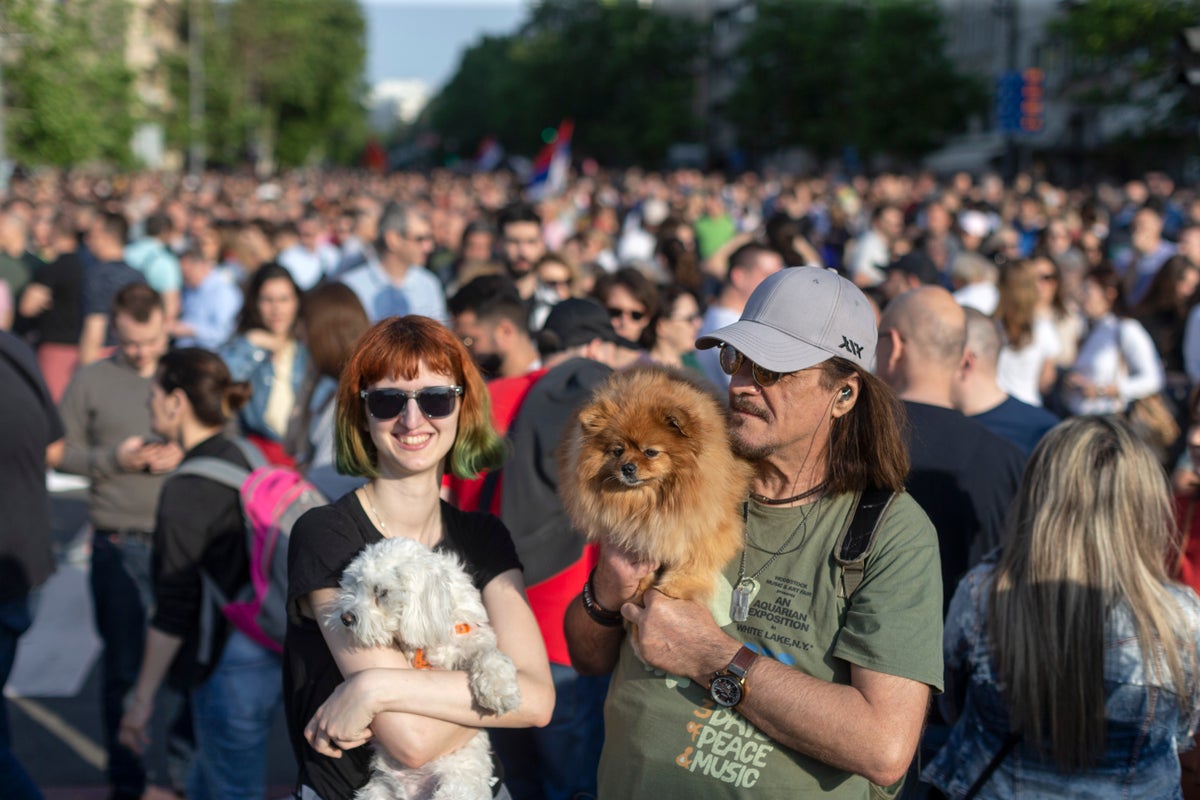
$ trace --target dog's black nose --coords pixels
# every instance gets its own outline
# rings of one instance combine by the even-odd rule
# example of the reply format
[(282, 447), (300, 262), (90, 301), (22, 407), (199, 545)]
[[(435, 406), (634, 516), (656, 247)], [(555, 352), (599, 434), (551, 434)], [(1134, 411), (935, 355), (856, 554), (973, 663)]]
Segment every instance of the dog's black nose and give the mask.
[(351, 627), (355, 625), (357, 620), (355, 615), (351, 611), (347, 611), (342, 614), (340, 618), (343, 624), (348, 627)]
[(632, 479), (637, 477), (637, 466), (629, 461), (621, 466), (621, 471), (624, 477)]

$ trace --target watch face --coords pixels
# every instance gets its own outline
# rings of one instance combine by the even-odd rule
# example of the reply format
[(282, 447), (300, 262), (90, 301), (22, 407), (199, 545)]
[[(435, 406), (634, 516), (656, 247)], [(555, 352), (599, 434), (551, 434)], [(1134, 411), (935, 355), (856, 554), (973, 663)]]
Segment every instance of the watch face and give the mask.
[(742, 697), (742, 689), (741, 682), (735, 677), (731, 675), (718, 675), (711, 681), (710, 694), (712, 699), (720, 705), (726, 707), (736, 706)]

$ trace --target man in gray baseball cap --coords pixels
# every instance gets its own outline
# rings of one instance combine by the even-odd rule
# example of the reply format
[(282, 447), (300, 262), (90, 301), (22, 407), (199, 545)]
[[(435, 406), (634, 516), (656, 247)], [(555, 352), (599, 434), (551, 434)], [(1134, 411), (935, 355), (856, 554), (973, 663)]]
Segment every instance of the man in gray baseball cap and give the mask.
[[(604, 545), (582, 596), (567, 609), (565, 628), (573, 663), (581, 672), (612, 673), (598, 796), (734, 797), (751, 788), (760, 796), (868, 797), (869, 784), (900, 785), (916, 748), (931, 692), (942, 690), (941, 586), (935, 530), (920, 507), (902, 491), (908, 468), (899, 403), (890, 389), (871, 374), (877, 338), (874, 311), (852, 282), (819, 268), (798, 266), (769, 277), (754, 291), (738, 321), (697, 340), (700, 348), (720, 346), (722, 368), (730, 377), (730, 434), (735, 450), (757, 468), (746, 498), (746, 548), (725, 569), (708, 604), (672, 598), (652, 590), (637, 597), (638, 582), (661, 565), (643, 563)], [(634, 651), (622, 619), (638, 626), (638, 655)]]
[(751, 296), (739, 321), (699, 338), (696, 343), (698, 350), (729, 344), (764, 369), (780, 372), (792, 372), (812, 367), (831, 357), (840, 357), (850, 360), (869, 372), (874, 368), (877, 333), (874, 309), (860, 289), (833, 271), (812, 267), (784, 269), (765, 279)]

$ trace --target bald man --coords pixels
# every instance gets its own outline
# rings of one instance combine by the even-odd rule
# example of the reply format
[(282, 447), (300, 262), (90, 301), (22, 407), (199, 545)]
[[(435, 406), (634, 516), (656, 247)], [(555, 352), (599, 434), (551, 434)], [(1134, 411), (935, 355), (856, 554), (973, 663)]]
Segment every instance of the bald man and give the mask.
[(923, 287), (900, 295), (887, 306), (880, 322), (876, 372), (903, 399), (908, 415), (911, 470), (905, 486), (935, 524), (938, 534), (946, 603), (962, 575), (1001, 542), (1007, 507), (1016, 490), (1026, 458), (1018, 448), (953, 407), (954, 386), (966, 356), (966, 313), (947, 290), (937, 287)]
[[(1001, 543), (1008, 506), (1016, 491), (1026, 458), (1018, 448), (953, 407), (954, 385), (966, 359), (967, 324), (965, 310), (943, 288), (928, 286), (905, 292), (888, 304), (880, 321), (876, 372), (901, 397), (907, 411), (910, 471), (905, 488), (931, 518), (937, 532), (944, 593), (944, 613), (963, 574)], [(919, 763), (928, 763), (948, 736), (949, 726), (933, 706), (921, 739)]]
[(1046, 432), (1057, 424), (1059, 418), (1045, 409), (1027, 404), (1007, 394), (997, 383), (997, 365), (1002, 343), (1000, 331), (995, 321), (976, 309), (966, 307), (966, 346), (963, 360), (952, 385), (952, 400), (955, 407), (997, 435), (1012, 442), (1028, 456)]

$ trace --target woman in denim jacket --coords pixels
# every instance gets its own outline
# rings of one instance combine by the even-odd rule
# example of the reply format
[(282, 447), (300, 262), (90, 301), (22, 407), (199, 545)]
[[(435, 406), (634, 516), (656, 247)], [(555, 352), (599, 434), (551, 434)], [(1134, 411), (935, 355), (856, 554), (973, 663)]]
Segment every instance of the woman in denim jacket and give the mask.
[(238, 321), (238, 333), (219, 351), (234, 379), (249, 381), (254, 389), (251, 400), (239, 413), (239, 425), (243, 434), (253, 439), (275, 443), (283, 440), (306, 373), (309, 354), (296, 337), (296, 326), (300, 310), (301, 292), (286, 268), (271, 262), (255, 272), (246, 287), (246, 296)]
[(1082, 417), (1066, 421), (1047, 434), (1033, 454), (1009, 519), (1007, 540), (999, 563), (978, 565), (962, 580), (952, 600), (945, 630), (947, 686), (942, 710), (955, 724), (947, 743), (921, 776), (951, 798), (964, 798), (976, 782), (979, 798), (1181, 798), (1178, 750), (1190, 747), (1200, 709), (1197, 668), (1200, 633), (1200, 600), (1191, 589), (1168, 581), (1165, 555), (1175, 542), (1168, 488), (1154, 455), (1115, 417)]

